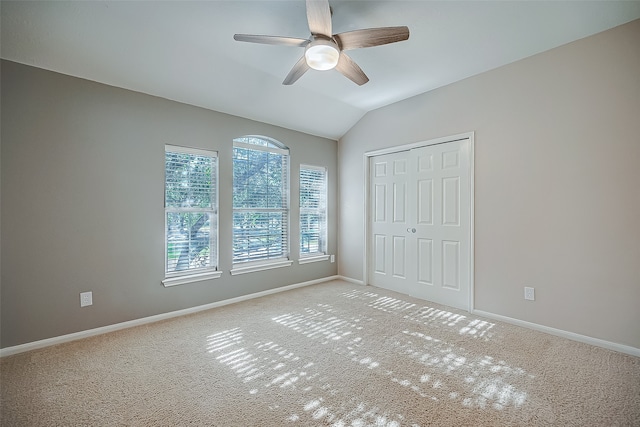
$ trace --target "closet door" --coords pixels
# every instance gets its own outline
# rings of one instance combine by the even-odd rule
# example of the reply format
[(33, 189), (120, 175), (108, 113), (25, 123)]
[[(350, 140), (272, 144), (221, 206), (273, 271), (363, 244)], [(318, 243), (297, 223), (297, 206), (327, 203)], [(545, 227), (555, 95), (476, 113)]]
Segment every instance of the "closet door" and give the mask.
[(465, 309), (469, 308), (470, 277), (469, 264), (469, 220), (470, 216), (469, 197), (469, 140), (426, 146), (406, 151), (377, 156), (370, 158), (370, 243), (369, 276), (371, 284), (450, 306)]
[(370, 160), (370, 194), (371, 205), (370, 220), (371, 230), (369, 247), (371, 248), (369, 264), (371, 284), (404, 293), (413, 294), (415, 278), (412, 278), (412, 273), (415, 269), (415, 254), (411, 249), (413, 238), (413, 220), (410, 216), (410, 184), (413, 177), (411, 170), (413, 162), (411, 150), (373, 157)]

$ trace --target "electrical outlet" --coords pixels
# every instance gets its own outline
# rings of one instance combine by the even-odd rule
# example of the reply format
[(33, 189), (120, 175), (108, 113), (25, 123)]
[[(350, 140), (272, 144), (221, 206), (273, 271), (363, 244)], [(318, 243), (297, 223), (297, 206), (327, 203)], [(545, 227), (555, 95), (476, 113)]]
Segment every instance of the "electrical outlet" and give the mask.
[(92, 292), (90, 291), (88, 292), (84, 292), (80, 293), (80, 306), (83, 307), (92, 305)]
[(525, 300), (535, 300), (535, 291), (533, 287), (524, 287), (524, 296)]
[(330, 255), (330, 262), (333, 263), (335, 262), (335, 255), (331, 254), (333, 255)]

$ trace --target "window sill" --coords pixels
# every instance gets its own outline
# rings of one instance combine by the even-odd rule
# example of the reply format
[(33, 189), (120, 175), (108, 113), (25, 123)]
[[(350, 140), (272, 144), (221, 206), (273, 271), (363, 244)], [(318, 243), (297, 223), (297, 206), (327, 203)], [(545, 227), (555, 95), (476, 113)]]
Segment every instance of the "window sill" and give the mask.
[(166, 287), (168, 287), (186, 284), (201, 281), (220, 278), (222, 275), (222, 271), (211, 271), (209, 272), (173, 277), (165, 278), (161, 283)]
[(291, 266), (293, 263), (293, 261), (289, 260), (276, 261), (278, 262), (255, 264), (250, 265), (235, 267), (230, 270), (231, 275), (237, 275), (266, 270), (278, 268)]
[(316, 262), (324, 261), (328, 260), (330, 256), (325, 254), (321, 255), (319, 255), (306, 257), (298, 259), (298, 263), (301, 265)]

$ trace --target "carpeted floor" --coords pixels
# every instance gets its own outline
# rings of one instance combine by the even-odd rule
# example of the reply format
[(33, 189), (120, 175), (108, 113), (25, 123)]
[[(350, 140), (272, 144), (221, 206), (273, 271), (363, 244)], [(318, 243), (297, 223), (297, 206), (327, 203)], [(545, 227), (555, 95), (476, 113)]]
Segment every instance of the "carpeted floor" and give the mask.
[(170, 320), (3, 358), (0, 362), (1, 426), (486, 426), (640, 426), (640, 359), (511, 325), (487, 320), (463, 312), (381, 289), (333, 281)]

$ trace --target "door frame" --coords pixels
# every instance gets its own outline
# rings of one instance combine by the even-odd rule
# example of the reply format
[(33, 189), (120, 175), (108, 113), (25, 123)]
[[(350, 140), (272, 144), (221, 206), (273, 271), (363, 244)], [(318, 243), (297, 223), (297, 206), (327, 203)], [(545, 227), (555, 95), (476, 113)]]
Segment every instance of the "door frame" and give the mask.
[(364, 165), (364, 216), (363, 220), (364, 228), (363, 261), (363, 285), (370, 286), (369, 281), (370, 243), (370, 202), (370, 158), (376, 156), (410, 150), (416, 148), (439, 144), (443, 144), (468, 140), (469, 144), (469, 220), (468, 226), (469, 234), (469, 266), (469, 299), (468, 310), (470, 313), (474, 311), (474, 280), (475, 276), (474, 263), (474, 196), (475, 192), (474, 187), (474, 155), (475, 151), (474, 142), (474, 131), (460, 134), (396, 146), (365, 152), (363, 157)]

